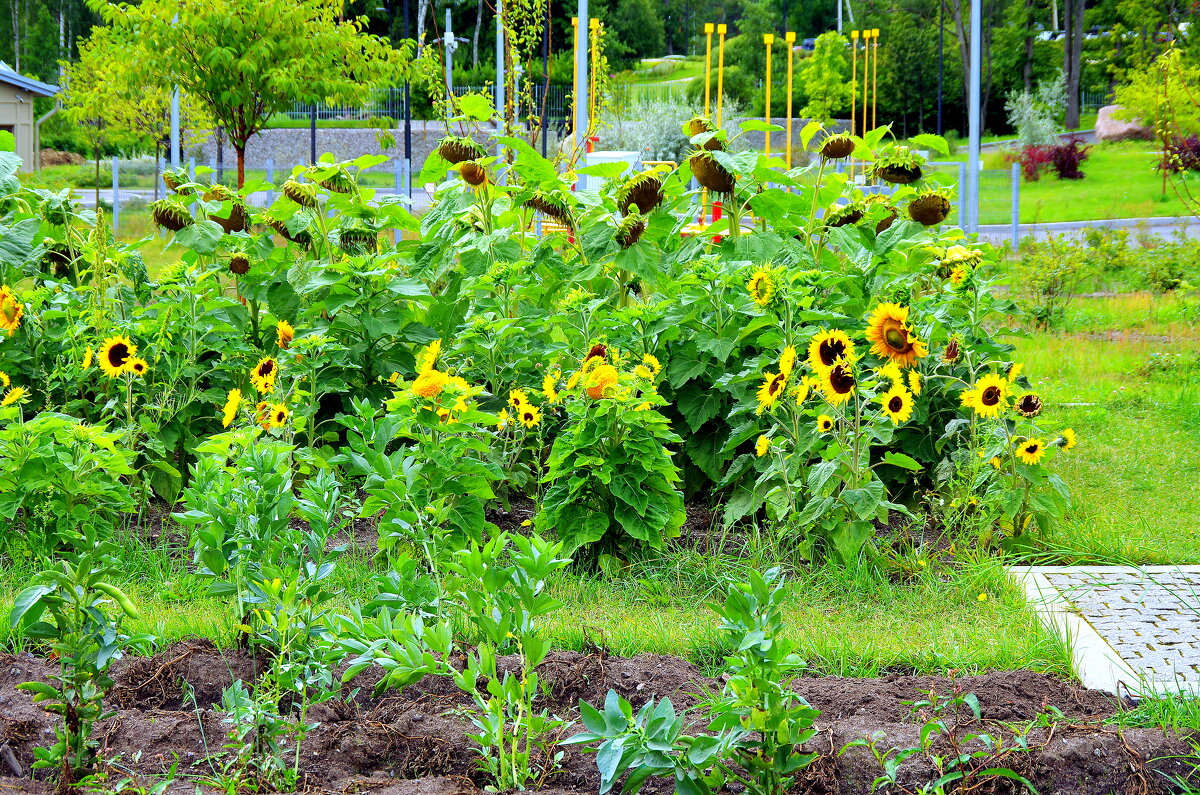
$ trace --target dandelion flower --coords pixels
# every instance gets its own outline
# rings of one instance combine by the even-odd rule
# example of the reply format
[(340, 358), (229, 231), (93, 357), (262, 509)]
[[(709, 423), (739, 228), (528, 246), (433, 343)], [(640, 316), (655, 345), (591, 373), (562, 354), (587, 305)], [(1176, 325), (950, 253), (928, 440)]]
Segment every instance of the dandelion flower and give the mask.
[(843, 359), (852, 360), (854, 356), (854, 346), (849, 337), (842, 331), (835, 330), (831, 331), (822, 331), (813, 337), (808, 349), (808, 361), (811, 367), (819, 372), (827, 370)]
[(1042, 439), (1035, 438), (1028, 439), (1020, 443), (1017, 449), (1017, 455), (1025, 464), (1034, 465), (1040, 462), (1045, 453), (1045, 444)]
[(758, 405), (757, 414), (761, 414), (773, 407), (785, 390), (788, 378), (782, 373), (777, 374), (766, 372), (764, 376), (764, 382), (757, 391), (756, 397)]
[(816, 424), (818, 432), (823, 434), (832, 431), (834, 426), (834, 419), (828, 415), (823, 414), (818, 416)]
[(902, 367), (909, 367), (918, 359), (929, 354), (926, 345), (920, 341), (907, 325), (909, 309), (893, 303), (886, 303), (877, 306), (868, 322), (866, 333), (867, 339), (872, 343), (871, 352), (888, 358)]
[(289, 348), (295, 334), (295, 330), (293, 326), (285, 320), (279, 320), (277, 324), (277, 343), (279, 348), (285, 350)]
[(765, 306), (769, 304), (774, 293), (774, 285), (770, 273), (763, 270), (758, 270), (752, 276), (746, 285), (748, 291), (754, 302), (760, 306)]
[(755, 446), (755, 452), (757, 457), (764, 457), (769, 450), (771, 445), (771, 441), (767, 435), (760, 435), (756, 441)]
[(101, 347), (100, 356), (100, 366), (103, 372), (110, 378), (115, 377), (123, 372), (130, 358), (137, 353), (137, 348), (127, 336), (114, 336), (104, 341)]
[(278, 365), (275, 359), (271, 357), (263, 357), (251, 371), (250, 376), (251, 383), (259, 393), (266, 394), (273, 391), (278, 370)]
[(1004, 378), (996, 374), (988, 374), (978, 381), (973, 389), (964, 391), (961, 398), (962, 405), (973, 409), (978, 417), (997, 417), (1007, 406), (1009, 384)]
[(287, 422), (291, 413), (285, 404), (278, 403), (271, 406), (269, 419), (271, 428), (282, 428)]
[(0, 329), (7, 331), (8, 336), (12, 336), (15, 331), (19, 326), (24, 313), (24, 306), (8, 286), (1, 286), (0, 291)]
[(15, 387), (8, 390), (0, 402), (0, 406), (4, 406), (6, 407), (20, 400), (26, 394), (26, 390), (22, 387)]
[(882, 412), (897, 425), (904, 423), (912, 416), (913, 404), (912, 394), (902, 385), (897, 383), (886, 393), (879, 398), (882, 405)]
[(989, 597), (987, 593), (980, 593), (977, 597), (977, 601), (984, 602), (988, 601)]
[(433, 398), (439, 395), (445, 387), (450, 378), (444, 373), (432, 369), (420, 373), (413, 383), (412, 388), (413, 393), (424, 398)]
[(821, 388), (826, 400), (831, 404), (836, 406), (847, 403), (854, 394), (856, 386), (856, 381), (849, 365), (843, 362), (837, 364), (823, 374)]
[(234, 388), (229, 391), (223, 410), (222, 427), (227, 428), (230, 426), (236, 415), (242, 399), (242, 392), (239, 388)]

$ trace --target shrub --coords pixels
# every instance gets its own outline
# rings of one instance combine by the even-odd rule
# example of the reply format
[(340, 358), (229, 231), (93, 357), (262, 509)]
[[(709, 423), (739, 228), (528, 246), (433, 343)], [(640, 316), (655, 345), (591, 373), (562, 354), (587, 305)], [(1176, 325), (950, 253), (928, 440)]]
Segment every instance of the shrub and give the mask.
[(1057, 121), (1059, 110), (1065, 106), (1066, 88), (1061, 71), (1055, 80), (1040, 81), (1036, 92), (1018, 91), (1010, 94), (1005, 106), (1009, 123), (1017, 132), (1017, 145), (1022, 148), (1052, 145), (1061, 128)]
[(1024, 179), (1028, 181), (1038, 181), (1041, 175), (1051, 167), (1049, 148), (1044, 146), (1025, 146), (1020, 151), (1019, 158)]
[(1162, 159), (1157, 167), (1166, 170), (1171, 173), (1178, 173), (1188, 171), (1200, 171), (1200, 136), (1192, 135), (1187, 137), (1175, 136), (1167, 141)]
[(1048, 147), (1047, 157), (1059, 178), (1073, 180), (1082, 179), (1085, 175), (1080, 169), (1080, 165), (1088, 156), (1091, 146), (1084, 146), (1079, 138), (1073, 136), (1062, 142)]

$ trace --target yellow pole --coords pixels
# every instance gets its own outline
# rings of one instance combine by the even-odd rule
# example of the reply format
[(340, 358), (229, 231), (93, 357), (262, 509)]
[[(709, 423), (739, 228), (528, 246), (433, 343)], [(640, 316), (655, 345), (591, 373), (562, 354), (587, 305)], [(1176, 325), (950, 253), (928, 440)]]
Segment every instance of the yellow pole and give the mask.
[(864, 56), (864, 81), (862, 98), (863, 102), (862, 118), (863, 133), (867, 132), (867, 94), (870, 83), (869, 76), (869, 30), (863, 30)]
[(874, 63), (872, 77), (872, 128), (877, 127), (877, 89), (878, 67), (879, 29), (873, 29), (872, 33), (874, 52)]
[[(763, 40), (766, 47), (765, 92), (765, 123), (771, 124), (771, 81), (772, 75), (771, 64), (774, 39), (774, 34), (764, 34)], [(764, 153), (769, 156), (771, 152), (770, 141), (770, 131), (764, 131)]]
[[(857, 58), (859, 30), (851, 30), (852, 59), (852, 91), (851, 114), (851, 125), (850, 130), (852, 136), (858, 134), (856, 126), (857, 88)], [(854, 174), (854, 162), (852, 158), (849, 162), (849, 171), (852, 178)]]
[(788, 46), (787, 63), (786, 135), (786, 165), (789, 170), (792, 166), (793, 87), (793, 76), (794, 44), (796, 37), (795, 32), (785, 32), (785, 42)]
[(712, 36), (715, 29), (714, 23), (705, 23), (704, 30), (706, 37), (705, 76), (705, 91), (704, 114), (706, 118), (710, 117), (711, 111), (711, 66), (712, 44)]
[(594, 130), (599, 126), (596, 120), (596, 89), (598, 82), (598, 68), (599, 56), (597, 31), (601, 21), (597, 18), (590, 18), (589, 23), (590, 32), (589, 37), (591, 48), (591, 62), (589, 96), (589, 122)]
[(716, 105), (717, 109), (716, 118), (716, 126), (720, 128), (722, 122), (723, 92), (724, 51), (727, 28), (727, 24), (718, 24), (717, 29), (719, 39), (718, 50), (718, 70), (717, 95)]
[[(572, 70), (573, 81), (572, 84), (572, 101), (573, 105), (577, 106), (580, 100), (580, 93), (578, 79), (578, 71), (573, 65)], [(579, 41), (578, 17), (571, 17), (571, 24), (573, 31), (573, 47), (572, 52), (577, 54)], [(581, 145), (581, 132), (573, 129), (572, 131), (576, 138), (577, 142)], [(572, 116), (572, 128), (574, 128), (574, 119), (578, 118), (578, 114), (573, 111)]]

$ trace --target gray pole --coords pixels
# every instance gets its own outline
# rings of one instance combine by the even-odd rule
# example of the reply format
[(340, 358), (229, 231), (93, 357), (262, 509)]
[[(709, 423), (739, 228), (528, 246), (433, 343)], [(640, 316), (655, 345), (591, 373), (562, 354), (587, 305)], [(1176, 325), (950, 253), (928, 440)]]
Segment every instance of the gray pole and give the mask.
[[(501, 134), (507, 134), (506, 99), (506, 79), (505, 58), (506, 54), (503, 21), (503, 0), (497, 0), (496, 7), (496, 88), (495, 93), (497, 117), (497, 132)], [(503, 158), (503, 146), (498, 143), (496, 153), (497, 158)]]
[(981, 29), (982, 25), (981, 14), (982, 0), (971, 0), (970, 11), (970, 58), (969, 81), (969, 160), (967, 166), (967, 232), (974, 233), (978, 231), (979, 203), (979, 172), (981, 121)]
[(837, 32), (841, 35), (843, 27), (843, 10), (842, 8), (843, 0), (837, 0)]
[(1014, 251), (1019, 247), (1019, 201), (1021, 174), (1021, 167), (1019, 163), (1013, 162), (1011, 168), (1011, 240)]
[(112, 160), (112, 229), (115, 237), (118, 229), (120, 206), (119, 195), (119, 160), (115, 155)]
[(452, 100), (453, 91), (452, 66), (453, 53), (455, 46), (452, 30), (451, 10), (447, 8), (445, 12), (444, 47), (444, 64), (447, 106), (447, 118), (454, 116)]
[(575, 114), (573, 137), (573, 143), (577, 154), (586, 151), (586, 137), (589, 125), (588, 109), (589, 90), (588, 75), (589, 31), (588, 0), (578, 0), (577, 16), (578, 32), (578, 45), (575, 55), (576, 82), (579, 95), (573, 98)]
[[(171, 141), (170, 160), (172, 169), (176, 169), (180, 166), (181, 160), (180, 127), (180, 92), (177, 84), (172, 93), (170, 111), (170, 137)], [(178, 20), (178, 13), (173, 20), (174, 25)]]

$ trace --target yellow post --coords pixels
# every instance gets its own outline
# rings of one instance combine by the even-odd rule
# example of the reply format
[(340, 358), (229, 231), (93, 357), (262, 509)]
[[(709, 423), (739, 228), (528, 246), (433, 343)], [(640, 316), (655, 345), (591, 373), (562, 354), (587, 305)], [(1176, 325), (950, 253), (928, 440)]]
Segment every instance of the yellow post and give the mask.
[[(765, 92), (765, 123), (771, 124), (771, 91), (772, 73), (771, 64), (774, 39), (774, 34), (764, 34), (763, 40), (766, 47)], [(771, 151), (770, 144), (770, 131), (764, 131), (764, 142), (765, 146), (764, 153), (769, 156)]]
[(716, 125), (719, 129), (722, 122), (723, 94), (724, 51), (727, 28), (727, 24), (718, 24), (717, 29), (719, 39), (718, 48), (718, 63), (717, 102)]
[(785, 32), (785, 41), (788, 47), (787, 60), (787, 87), (786, 110), (786, 144), (785, 149), (786, 165), (789, 170), (792, 166), (793, 83), (794, 43), (797, 35), (793, 32)]
[(862, 98), (863, 102), (863, 107), (861, 119), (864, 133), (867, 132), (867, 109), (868, 89), (870, 84), (869, 75), (869, 54), (870, 50), (869, 45), (869, 30), (863, 30), (864, 54), (864, 82)]
[(714, 23), (705, 23), (704, 30), (706, 37), (705, 76), (704, 84), (705, 88), (704, 114), (706, 118), (711, 116), (711, 66), (712, 44), (712, 36), (715, 29)]
[[(580, 100), (580, 93), (578, 81), (578, 70), (574, 67), (575, 61), (573, 56), (572, 65), (572, 102), (576, 107)], [(573, 31), (573, 42), (572, 53), (578, 53), (579, 40), (578, 17), (571, 17), (571, 24)], [(572, 115), (572, 133), (577, 136), (582, 134), (578, 131), (574, 130), (574, 121), (578, 116), (573, 110)]]
[(851, 126), (850, 131), (852, 135), (858, 134), (856, 126), (857, 86), (857, 58), (859, 30), (852, 30), (850, 34), (851, 35), (852, 55), (852, 96), (851, 119)]
[(874, 52), (874, 63), (872, 75), (872, 128), (877, 127), (877, 89), (878, 67), (879, 29), (873, 29), (872, 33)]
[(597, 129), (599, 125), (596, 120), (596, 89), (598, 82), (598, 71), (599, 55), (597, 31), (600, 25), (600, 20), (592, 17), (589, 21), (589, 40), (591, 47), (591, 61), (589, 95), (589, 122), (592, 129)]

